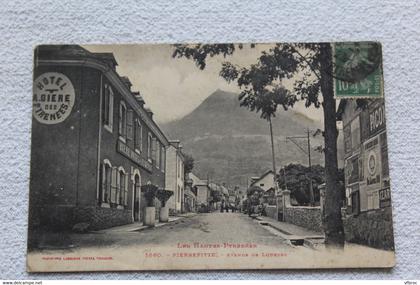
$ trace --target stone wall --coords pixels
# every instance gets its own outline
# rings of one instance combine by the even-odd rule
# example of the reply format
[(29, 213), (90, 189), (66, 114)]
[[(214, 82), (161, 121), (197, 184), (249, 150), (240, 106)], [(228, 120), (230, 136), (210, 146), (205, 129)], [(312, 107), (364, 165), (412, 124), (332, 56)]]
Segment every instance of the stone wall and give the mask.
[(360, 244), (364, 244), (373, 247), (382, 249), (393, 250), (394, 248), (394, 244), (392, 219), (391, 207), (366, 212), (362, 212), (357, 215), (345, 216), (343, 214), (343, 221), (346, 241)]
[(277, 207), (275, 206), (267, 205), (265, 209), (267, 217), (269, 217), (273, 219), (278, 220)]
[(73, 209), (73, 224), (84, 222), (91, 224), (89, 230), (97, 230), (132, 223), (132, 211), (128, 210), (112, 208), (90, 207), (78, 207)]
[(321, 206), (314, 207), (302, 206), (292, 206), (290, 202), (290, 190), (282, 190), (282, 201), (283, 221), (289, 223), (306, 228), (313, 231), (319, 232), (323, 232), (322, 221)]
[(284, 221), (288, 223), (294, 224), (308, 229), (314, 231), (318, 232), (322, 232), (321, 207), (315, 207), (293, 206), (286, 206), (283, 211)]

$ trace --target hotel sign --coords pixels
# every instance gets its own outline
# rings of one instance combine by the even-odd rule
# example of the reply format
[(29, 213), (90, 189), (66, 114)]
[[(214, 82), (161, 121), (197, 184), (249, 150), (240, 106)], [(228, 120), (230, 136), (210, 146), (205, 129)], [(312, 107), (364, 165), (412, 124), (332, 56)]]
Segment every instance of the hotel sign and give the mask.
[(144, 159), (136, 152), (130, 148), (124, 143), (122, 141), (118, 141), (117, 146), (117, 152), (118, 152), (131, 160), (143, 168), (150, 172), (152, 172), (153, 168), (151, 163)]
[(40, 123), (49, 125), (63, 122), (71, 113), (75, 99), (75, 91), (72, 83), (68, 77), (63, 74), (55, 72), (47, 72), (36, 78), (33, 84), (33, 116)]

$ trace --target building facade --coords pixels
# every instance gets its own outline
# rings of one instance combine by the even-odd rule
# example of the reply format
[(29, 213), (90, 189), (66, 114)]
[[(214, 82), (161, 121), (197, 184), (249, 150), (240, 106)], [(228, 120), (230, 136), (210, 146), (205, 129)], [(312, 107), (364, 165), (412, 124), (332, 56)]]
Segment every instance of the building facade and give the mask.
[(274, 186), (274, 172), (271, 170), (269, 170), (267, 171), (259, 177), (252, 178), (252, 180), (250, 186), (250, 187), (255, 186), (257, 186), (263, 189), (265, 192), (271, 189), (275, 189)]
[(170, 198), (167, 203), (172, 214), (173, 213), (179, 213), (184, 211), (184, 171), (184, 156), (182, 153), (182, 147), (180, 141), (174, 140), (170, 141), (166, 151), (166, 161), (167, 165), (166, 176), (166, 190), (172, 191), (174, 194)]
[(346, 209), (343, 217), (346, 240), (385, 249), (394, 249), (391, 204), (391, 199), (387, 144), (385, 110), (384, 99), (368, 100), (363, 104), (357, 104), (356, 100), (341, 100), (338, 111), (338, 119), (342, 120), (344, 137), (345, 167)]
[(211, 190), (208, 184), (208, 180), (202, 180), (194, 174), (189, 172), (188, 176), (192, 181), (192, 186), (196, 188), (196, 202), (197, 208), (204, 206), (204, 207), (208, 207), (211, 199)]
[(30, 221), (32, 225), (53, 229), (66, 228), (81, 222), (89, 223), (92, 229), (98, 229), (130, 223), (136, 221), (142, 221), (145, 202), (140, 187), (149, 182), (163, 189), (165, 185), (165, 149), (169, 144), (167, 139), (153, 119), (153, 113), (145, 108), (143, 99), (138, 92), (133, 92), (128, 78), (120, 77), (116, 71), (117, 62), (111, 53), (92, 53), (79, 46), (39, 46), (35, 51), (35, 61), (33, 97), (33, 115), (30, 192)]
[[(197, 187), (193, 186), (193, 182), (192, 179), (188, 178), (187, 179), (185, 183), (184, 196), (184, 208), (185, 212), (196, 212), (197, 210)], [(188, 173), (187, 176), (185, 177), (188, 177)]]

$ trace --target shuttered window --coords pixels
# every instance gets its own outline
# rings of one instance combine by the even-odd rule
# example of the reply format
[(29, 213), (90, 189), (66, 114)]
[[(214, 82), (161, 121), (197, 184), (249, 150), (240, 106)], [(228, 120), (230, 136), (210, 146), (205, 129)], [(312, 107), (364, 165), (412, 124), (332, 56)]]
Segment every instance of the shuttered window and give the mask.
[(161, 168), (162, 172), (165, 172), (166, 164), (166, 150), (164, 146), (162, 146), (162, 156), (161, 154), (162, 159), (160, 160), (162, 160), (162, 164)]
[(126, 138), (127, 132), (127, 109), (125, 104), (122, 100), (120, 103), (119, 114), (119, 135), (124, 138)]
[(160, 142), (158, 141), (156, 141), (156, 167), (159, 168), (161, 167), (161, 149)]
[(113, 105), (114, 97), (112, 89), (109, 85), (105, 84), (104, 88), (103, 109), (103, 119), (104, 125), (108, 127), (108, 130), (112, 132), (113, 120)]
[(148, 138), (147, 149), (147, 156), (150, 161), (152, 158), (152, 136), (149, 132), (148, 134)]
[(124, 171), (120, 169), (119, 172), (119, 181), (117, 197), (117, 204), (122, 205), (123, 205), (125, 200), (126, 184), (126, 175)]
[(110, 202), (111, 187), (112, 179), (112, 168), (110, 164), (106, 163), (104, 163), (102, 169), (102, 187), (100, 195), (101, 202), (108, 203)]
[(124, 206), (127, 206), (128, 204), (128, 180), (129, 182), (128, 175), (130, 174), (126, 173), (125, 176), (124, 193), (124, 197), (123, 202)]
[(118, 172), (116, 167), (113, 167), (112, 170), (111, 186), (110, 197), (110, 202), (113, 203), (117, 203), (117, 193), (118, 189), (117, 180), (117, 172)]
[(135, 129), (135, 134), (134, 141), (135, 149), (139, 150), (141, 152), (143, 151), (142, 142), (142, 127), (141, 122), (137, 119), (136, 118)]
[(127, 139), (129, 140), (133, 140), (133, 111), (132, 109), (128, 109), (127, 114)]
[(157, 165), (156, 164), (157, 152), (157, 139), (153, 137), (152, 140), (152, 153), (151, 155), (153, 164)]

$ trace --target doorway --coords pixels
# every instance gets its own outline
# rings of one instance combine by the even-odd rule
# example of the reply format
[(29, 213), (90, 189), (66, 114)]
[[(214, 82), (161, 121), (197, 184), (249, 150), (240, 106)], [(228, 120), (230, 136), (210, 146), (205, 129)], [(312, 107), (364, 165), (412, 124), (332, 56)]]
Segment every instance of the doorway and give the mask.
[(140, 221), (140, 194), (141, 196), (140, 189), (140, 176), (137, 174), (135, 174), (134, 179), (134, 200), (133, 198), (134, 204), (133, 210), (134, 220), (135, 222)]

